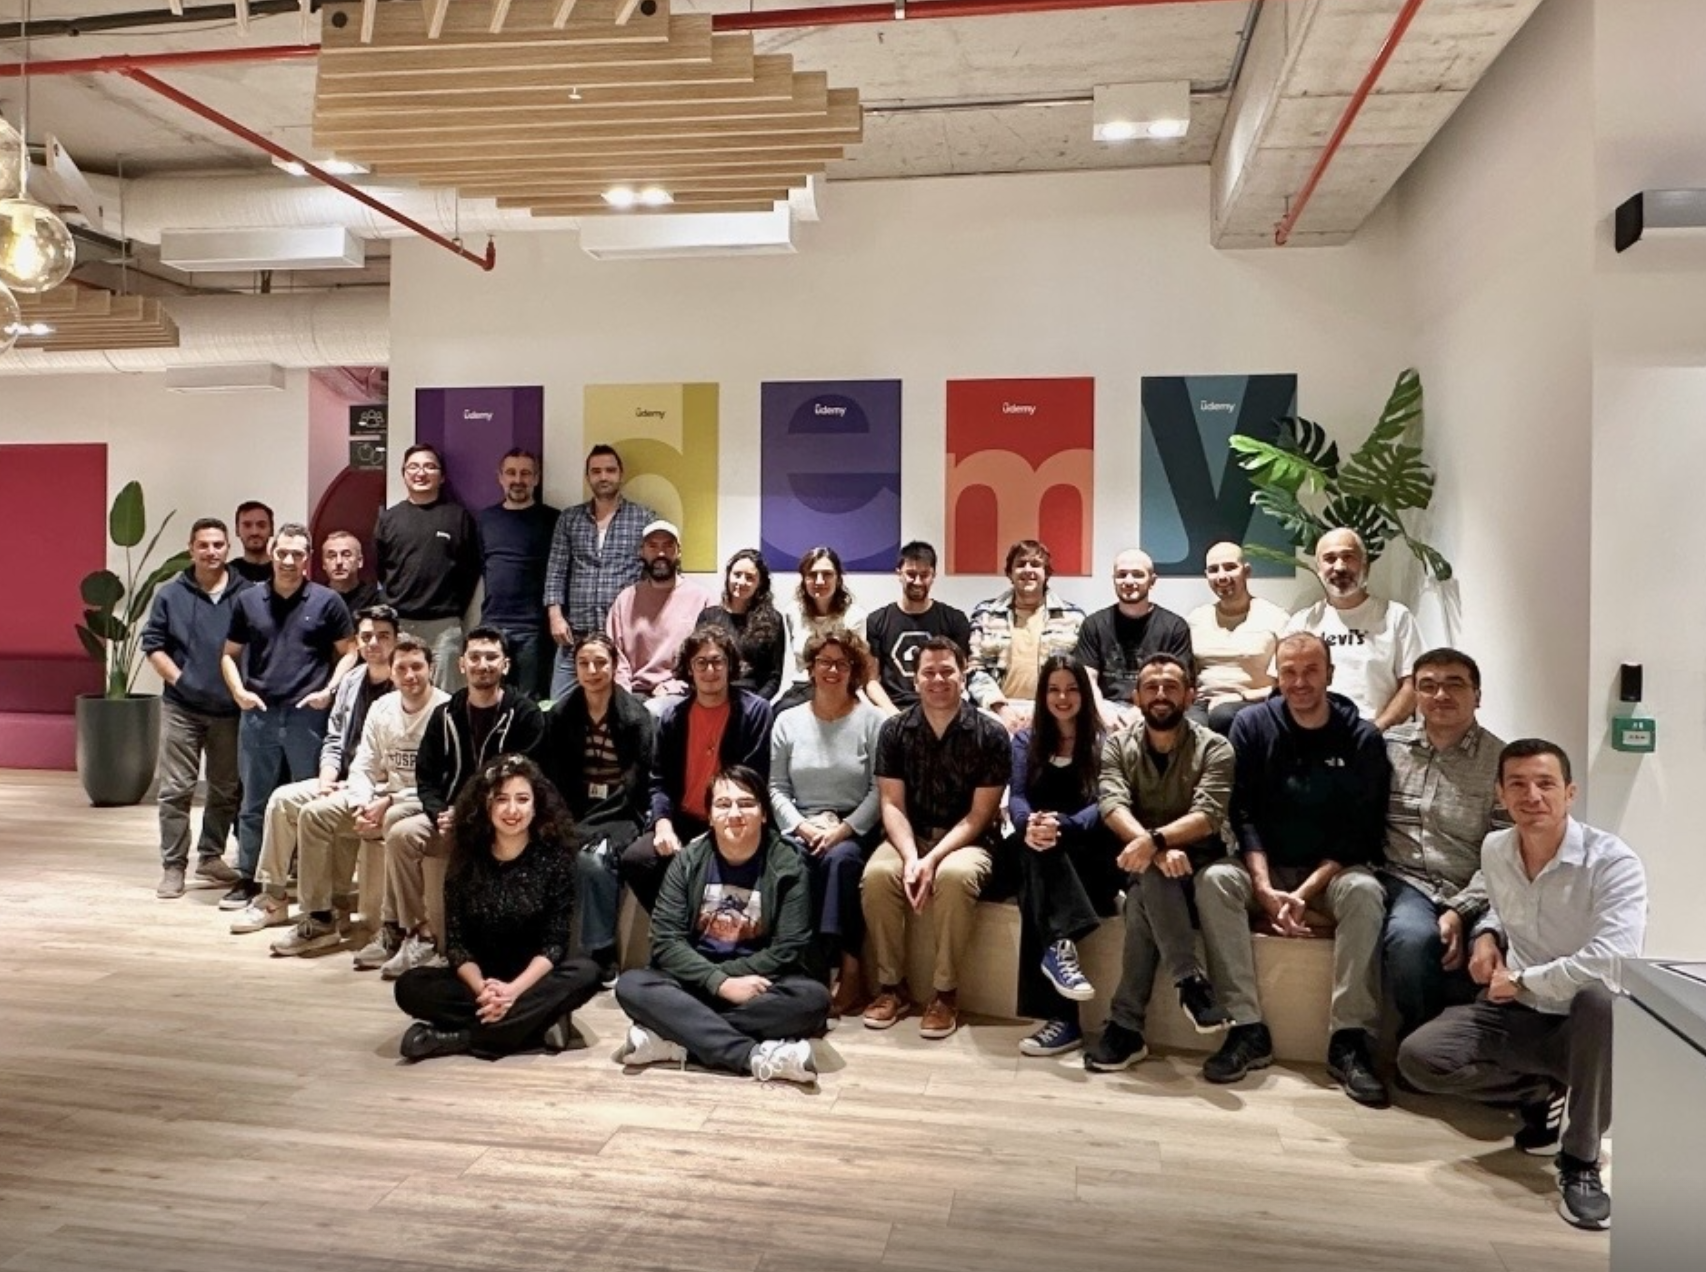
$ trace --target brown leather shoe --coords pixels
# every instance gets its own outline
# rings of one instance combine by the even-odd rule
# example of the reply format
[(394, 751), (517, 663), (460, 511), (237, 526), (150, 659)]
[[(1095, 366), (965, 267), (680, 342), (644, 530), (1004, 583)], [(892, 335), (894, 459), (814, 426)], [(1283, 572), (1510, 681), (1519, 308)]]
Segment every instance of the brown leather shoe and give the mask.
[(865, 1026), (872, 1029), (888, 1029), (912, 1012), (912, 1004), (903, 988), (884, 988), (864, 1011), (862, 1019)]
[(944, 1039), (956, 1032), (959, 1025), (956, 995), (937, 993), (926, 1007), (921, 1021), (920, 1032), (921, 1036), (928, 1039)]

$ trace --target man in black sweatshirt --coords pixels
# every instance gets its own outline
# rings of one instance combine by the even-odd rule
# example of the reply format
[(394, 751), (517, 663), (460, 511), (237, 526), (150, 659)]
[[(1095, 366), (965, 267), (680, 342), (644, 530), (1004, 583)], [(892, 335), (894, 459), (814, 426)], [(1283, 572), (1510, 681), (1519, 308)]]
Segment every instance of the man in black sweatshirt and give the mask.
[(1234, 1023), (1221, 1048), (1204, 1063), (1204, 1077), (1211, 1082), (1233, 1082), (1273, 1060), (1271, 1037), (1261, 1016), (1248, 915), (1257, 914), (1259, 929), (1275, 937), (1309, 937), (1311, 916), (1323, 915), (1334, 924), (1334, 989), (1329, 1016), (1328, 1071), (1354, 1101), (1376, 1107), (1387, 1104), (1387, 1090), (1374, 1069), (1371, 1050), (1380, 1022), (1380, 947), (1385, 893), (1371, 866), (1381, 860), (1391, 771), (1381, 736), (1348, 698), (1327, 691), (1332, 674), (1330, 649), (1318, 635), (1299, 632), (1283, 637), (1276, 650), (1277, 695), (1237, 715), (1230, 737), (1236, 756), (1230, 814), (1242, 861), (1215, 863), (1202, 872), (1195, 896), (1213, 978)]
[(379, 580), (387, 602), (397, 610), (407, 630), (434, 650), (435, 684), (451, 693), (463, 686), (456, 659), (461, 647), (464, 617), (469, 609), (481, 576), (481, 553), (475, 521), (466, 508), (444, 496), (444, 460), (432, 445), (416, 444), (406, 450), (402, 466), (406, 499), (380, 512), (374, 538)]
[(532, 700), (503, 684), (509, 665), (504, 637), (494, 628), (478, 626), (467, 633), (459, 661), (467, 686), (435, 709), (422, 737), (415, 772), (419, 806), (412, 801), (393, 805), (385, 819), (386, 884), (381, 930), (353, 959), (357, 970), (380, 969), (389, 980), (414, 967), (444, 965), (427, 914), (424, 858), (448, 854), (451, 810), (460, 791), (482, 768), (500, 756), (517, 753), (540, 760), (547, 726), (543, 714)]

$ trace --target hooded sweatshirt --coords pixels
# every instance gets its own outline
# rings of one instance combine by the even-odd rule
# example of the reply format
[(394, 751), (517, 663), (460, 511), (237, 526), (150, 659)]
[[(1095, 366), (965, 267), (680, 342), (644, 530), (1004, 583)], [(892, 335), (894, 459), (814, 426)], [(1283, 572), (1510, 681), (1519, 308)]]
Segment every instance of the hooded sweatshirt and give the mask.
[(416, 765), (416, 780), (423, 811), (433, 818), (452, 805), (463, 784), (484, 764), (504, 754), (518, 753), (540, 760), (546, 731), (544, 715), (533, 701), (505, 686), (501, 693), (493, 726), (476, 753), (468, 702), (469, 691), (464, 687), (434, 709), (420, 744)]
[(227, 569), (227, 586), (215, 599), (197, 584), (193, 566), (162, 585), (155, 596), (139, 645), (144, 655), (163, 651), (182, 672), (177, 683), (164, 687), (163, 698), (177, 706), (203, 715), (236, 716), (240, 711), (222, 677), (221, 658), (230, 627), (236, 597), (252, 585), (233, 570)]

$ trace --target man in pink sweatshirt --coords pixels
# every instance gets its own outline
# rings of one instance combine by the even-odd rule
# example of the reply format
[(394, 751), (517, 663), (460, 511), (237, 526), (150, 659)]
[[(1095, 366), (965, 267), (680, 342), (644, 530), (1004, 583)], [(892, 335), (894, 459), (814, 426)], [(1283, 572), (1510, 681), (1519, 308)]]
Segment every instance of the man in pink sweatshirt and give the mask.
[(617, 684), (648, 702), (655, 714), (671, 696), (686, 694), (687, 686), (674, 675), (681, 643), (693, 630), (701, 610), (713, 603), (708, 593), (696, 583), (680, 578), (680, 534), (675, 524), (659, 518), (644, 526), (640, 551), (644, 572), (642, 578), (619, 593), (609, 612), (605, 629), (618, 648)]

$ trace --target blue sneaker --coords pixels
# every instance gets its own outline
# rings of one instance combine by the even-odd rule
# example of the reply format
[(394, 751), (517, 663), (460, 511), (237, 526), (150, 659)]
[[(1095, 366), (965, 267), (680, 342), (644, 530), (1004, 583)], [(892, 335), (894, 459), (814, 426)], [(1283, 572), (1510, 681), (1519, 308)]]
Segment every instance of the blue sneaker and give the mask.
[(1094, 997), (1094, 988), (1081, 970), (1075, 945), (1071, 940), (1061, 940), (1050, 946), (1041, 962), (1042, 972), (1059, 994), (1072, 1001), (1088, 1001)]
[(1083, 1033), (1078, 1024), (1062, 1020), (1052, 1020), (1047, 1022), (1019, 1043), (1019, 1051), (1022, 1055), (1034, 1057), (1046, 1057), (1064, 1054), (1080, 1048), (1083, 1042)]

